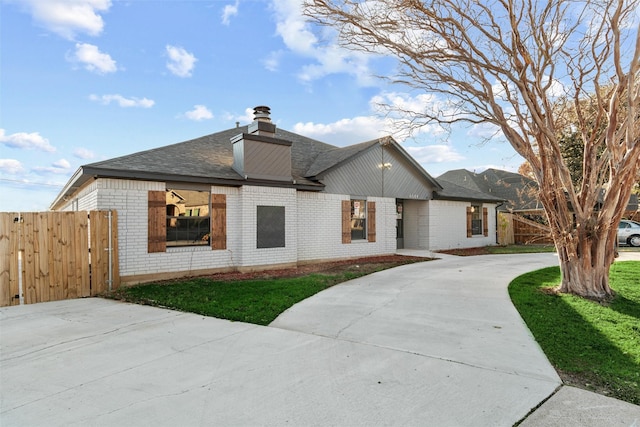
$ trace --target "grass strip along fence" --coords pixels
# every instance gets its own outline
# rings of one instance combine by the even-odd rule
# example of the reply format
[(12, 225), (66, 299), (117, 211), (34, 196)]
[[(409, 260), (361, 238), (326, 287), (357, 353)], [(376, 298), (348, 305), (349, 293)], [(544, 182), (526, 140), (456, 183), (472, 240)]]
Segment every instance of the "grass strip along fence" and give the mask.
[(511, 299), (542, 349), (565, 383), (607, 395), (636, 404), (640, 404), (640, 261), (614, 262), (610, 274), (610, 284), (616, 293), (616, 297), (604, 304), (570, 295), (550, 293), (550, 288), (556, 287), (562, 281), (559, 267), (550, 267), (525, 274), (515, 279), (508, 287)]

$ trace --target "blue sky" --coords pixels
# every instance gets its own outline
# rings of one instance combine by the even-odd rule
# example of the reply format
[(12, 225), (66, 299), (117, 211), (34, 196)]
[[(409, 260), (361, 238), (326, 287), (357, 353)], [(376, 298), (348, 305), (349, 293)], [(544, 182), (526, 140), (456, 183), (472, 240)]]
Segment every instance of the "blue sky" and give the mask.
[(433, 177), (460, 167), (479, 171), (492, 167), (515, 171), (522, 162), (506, 141), (486, 141), (487, 132), (480, 127), (464, 127), (447, 134), (435, 126), (426, 127), (410, 137), (399, 131), (392, 118), (380, 114), (375, 104), (380, 101), (422, 107), (434, 101), (428, 94), (409, 93), (406, 87), (391, 87), (371, 76), (392, 70), (392, 59), (367, 57), (340, 49), (330, 38), (320, 39), (301, 15), (300, 0), (210, 0), (0, 0), (0, 187), (3, 193), (0, 211), (45, 211), (69, 178), (81, 165), (198, 137), (251, 122), (253, 106), (270, 105), (272, 120), (281, 128), (339, 146), (361, 142), (392, 134)]

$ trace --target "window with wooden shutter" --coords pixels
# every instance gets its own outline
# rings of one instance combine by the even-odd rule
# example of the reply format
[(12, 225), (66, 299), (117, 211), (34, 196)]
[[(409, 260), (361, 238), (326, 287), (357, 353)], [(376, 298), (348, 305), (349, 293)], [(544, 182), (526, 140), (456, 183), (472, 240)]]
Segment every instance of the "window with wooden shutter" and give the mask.
[(214, 250), (221, 250), (226, 249), (227, 238), (226, 227), (226, 194), (212, 194), (211, 198), (212, 202), (211, 215), (211, 248)]
[(483, 227), (483, 234), (485, 237), (488, 236), (488, 209), (485, 207), (483, 207), (482, 215)]
[(166, 252), (166, 191), (148, 191), (148, 253)]
[(370, 242), (376, 242), (376, 206), (375, 202), (367, 202), (367, 240)]
[(468, 238), (472, 237), (472, 216), (473, 214), (471, 206), (467, 206), (466, 211), (466, 218), (467, 236)]
[(342, 243), (345, 244), (351, 243), (351, 200), (343, 200), (342, 203)]

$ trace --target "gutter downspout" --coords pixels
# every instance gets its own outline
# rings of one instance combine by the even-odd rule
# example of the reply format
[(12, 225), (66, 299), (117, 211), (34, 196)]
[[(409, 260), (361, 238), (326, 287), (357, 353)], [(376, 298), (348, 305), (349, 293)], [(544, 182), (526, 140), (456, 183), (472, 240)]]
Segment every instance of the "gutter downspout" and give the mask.
[(505, 202), (500, 202), (500, 204), (497, 204), (495, 208), (496, 227), (495, 234), (495, 240), (497, 245), (499, 245), (500, 244), (499, 239), (499, 218), (498, 214), (499, 214), (498, 208), (499, 208), (505, 204)]

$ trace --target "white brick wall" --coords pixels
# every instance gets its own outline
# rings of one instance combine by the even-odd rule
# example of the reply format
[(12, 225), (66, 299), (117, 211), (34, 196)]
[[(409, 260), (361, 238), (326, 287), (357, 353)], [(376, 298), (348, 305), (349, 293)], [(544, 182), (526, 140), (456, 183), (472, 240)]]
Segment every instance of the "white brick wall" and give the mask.
[[(394, 198), (371, 197), (366, 200), (376, 202), (376, 242), (357, 241), (342, 245), (341, 228), (341, 200), (349, 200), (349, 196), (323, 193), (298, 191), (286, 188), (245, 186), (239, 188), (215, 186), (210, 189), (212, 193), (227, 194), (227, 250), (212, 250), (207, 246), (170, 248), (164, 253), (148, 253), (148, 190), (163, 191), (167, 185), (163, 182), (108, 179), (97, 179), (80, 192), (77, 205), (80, 210), (101, 210), (114, 209), (118, 211), (118, 232), (120, 271), (121, 276), (131, 276), (181, 272), (188, 276), (190, 271), (223, 268), (263, 266), (304, 261), (361, 257), (394, 253), (396, 249), (396, 207)], [(487, 205), (489, 218), (489, 236), (466, 237), (466, 208), (468, 203), (436, 200), (426, 201), (404, 200), (405, 247), (433, 250), (481, 246), (495, 244), (495, 204)], [(257, 209), (259, 205), (285, 207), (285, 247), (257, 249)], [(72, 207), (71, 200), (65, 209)]]
[[(237, 265), (243, 267), (285, 263), (297, 263), (297, 219), (298, 213), (296, 195), (296, 190), (283, 188), (269, 187), (242, 186), (239, 190), (239, 200), (240, 208), (237, 213), (237, 223), (232, 227), (228, 227), (227, 236), (240, 235), (238, 257), (235, 261)], [(257, 248), (257, 206), (283, 206), (285, 210), (285, 248)], [(227, 210), (227, 218), (231, 214)]]
[(326, 259), (350, 258), (395, 253), (396, 248), (395, 213), (395, 199), (385, 198), (368, 198), (367, 201), (376, 201), (376, 242), (372, 243), (365, 241), (354, 241), (349, 244), (342, 244), (342, 235), (341, 204), (342, 200), (349, 200), (349, 196), (323, 193), (303, 192), (298, 192), (298, 260), (303, 261)]
[(487, 208), (488, 214), (488, 237), (482, 235), (478, 236), (467, 237), (466, 228), (466, 208), (471, 204), (468, 202), (463, 202), (439, 200), (431, 200), (429, 203), (429, 250), (441, 250), (463, 248), (479, 247), (496, 244), (495, 229), (495, 204), (483, 204), (482, 206)]
[[(121, 276), (130, 276), (181, 271), (188, 275), (190, 271), (208, 269), (229, 267), (233, 266), (233, 240), (228, 244), (229, 248), (225, 250), (215, 251), (208, 247), (192, 247), (170, 248), (164, 253), (148, 253), (148, 210), (147, 206), (148, 194), (150, 190), (161, 191), (165, 190), (165, 183), (159, 182), (106, 179), (98, 179), (92, 186), (91, 192), (87, 192), (79, 201), (79, 206), (83, 206), (86, 200), (96, 200), (94, 209), (114, 209), (118, 211), (118, 245)], [(237, 193), (237, 189), (224, 187), (224, 193)], [(234, 199), (232, 195), (230, 198), (231, 214), (234, 210)]]

